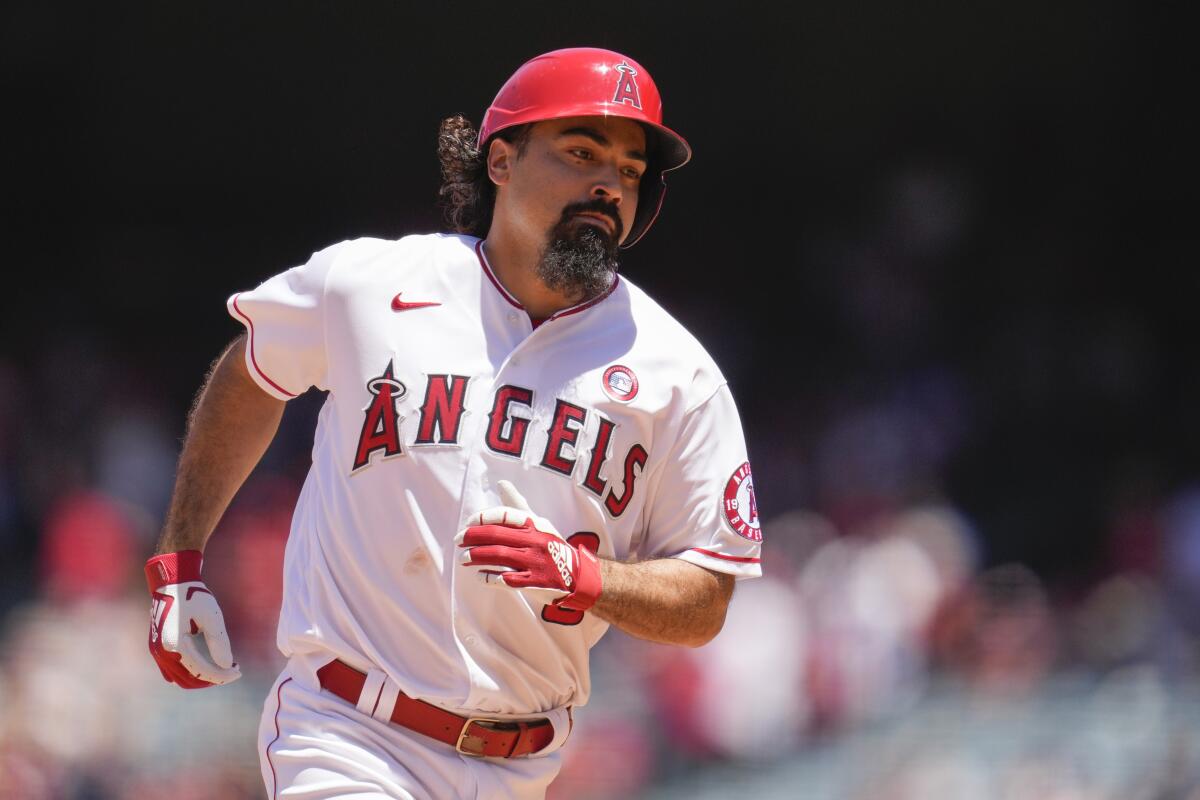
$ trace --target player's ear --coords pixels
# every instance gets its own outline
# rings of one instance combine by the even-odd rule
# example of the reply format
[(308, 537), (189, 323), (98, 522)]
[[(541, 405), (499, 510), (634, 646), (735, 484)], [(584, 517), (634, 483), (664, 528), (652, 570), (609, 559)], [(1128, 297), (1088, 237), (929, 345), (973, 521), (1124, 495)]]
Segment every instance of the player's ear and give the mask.
[(505, 185), (510, 179), (512, 165), (516, 159), (517, 150), (516, 146), (496, 136), (489, 144), (487, 156), (487, 169), (490, 180), (497, 186)]

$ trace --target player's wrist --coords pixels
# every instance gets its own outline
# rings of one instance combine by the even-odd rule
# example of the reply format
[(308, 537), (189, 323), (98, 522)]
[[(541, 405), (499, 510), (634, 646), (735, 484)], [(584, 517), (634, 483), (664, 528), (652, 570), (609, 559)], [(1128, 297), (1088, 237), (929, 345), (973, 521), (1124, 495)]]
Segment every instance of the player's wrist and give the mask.
[(200, 550), (185, 550), (155, 555), (146, 561), (144, 571), (150, 593), (155, 591), (166, 585), (200, 580), (203, 556)]
[(564, 608), (576, 611), (587, 611), (597, 602), (603, 591), (602, 571), (599, 558), (585, 547), (575, 547), (578, 567), (575, 577), (575, 584), (574, 591), (560, 600), (558, 604)]

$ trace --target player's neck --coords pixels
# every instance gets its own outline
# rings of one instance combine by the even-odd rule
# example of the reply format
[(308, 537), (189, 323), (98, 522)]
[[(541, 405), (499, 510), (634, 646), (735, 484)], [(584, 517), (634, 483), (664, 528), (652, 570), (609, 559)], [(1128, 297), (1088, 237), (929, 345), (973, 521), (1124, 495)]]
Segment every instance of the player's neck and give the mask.
[(544, 319), (579, 302), (582, 298), (577, 295), (571, 296), (549, 289), (537, 275), (537, 266), (541, 257), (540, 248), (532, 248), (519, 242), (493, 227), (489, 232), (483, 246), (488, 263), (496, 277), (504, 287), (525, 309), (533, 319)]

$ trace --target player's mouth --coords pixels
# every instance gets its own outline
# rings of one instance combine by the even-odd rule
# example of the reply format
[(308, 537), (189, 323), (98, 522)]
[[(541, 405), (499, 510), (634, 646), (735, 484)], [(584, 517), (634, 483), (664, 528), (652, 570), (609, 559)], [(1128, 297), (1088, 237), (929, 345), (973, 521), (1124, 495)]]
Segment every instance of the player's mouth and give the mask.
[(610, 216), (600, 212), (585, 211), (575, 214), (573, 219), (579, 219), (586, 223), (598, 226), (603, 228), (609, 236), (615, 235), (616, 229), (616, 224)]

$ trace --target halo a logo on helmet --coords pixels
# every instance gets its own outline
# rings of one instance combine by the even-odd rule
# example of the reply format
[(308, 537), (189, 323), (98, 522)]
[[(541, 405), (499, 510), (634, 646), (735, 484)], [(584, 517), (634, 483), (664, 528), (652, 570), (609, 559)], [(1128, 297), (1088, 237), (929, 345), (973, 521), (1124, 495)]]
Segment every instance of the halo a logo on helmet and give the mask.
[(755, 542), (761, 542), (763, 537), (756, 502), (750, 465), (748, 461), (737, 468), (729, 479), (725, 488), (722, 506), (728, 523), (739, 536)]
[(628, 104), (638, 110), (642, 109), (640, 94), (635, 78), (637, 74), (636, 68), (623, 61), (615, 67), (619, 77), (612, 101), (615, 104)]

